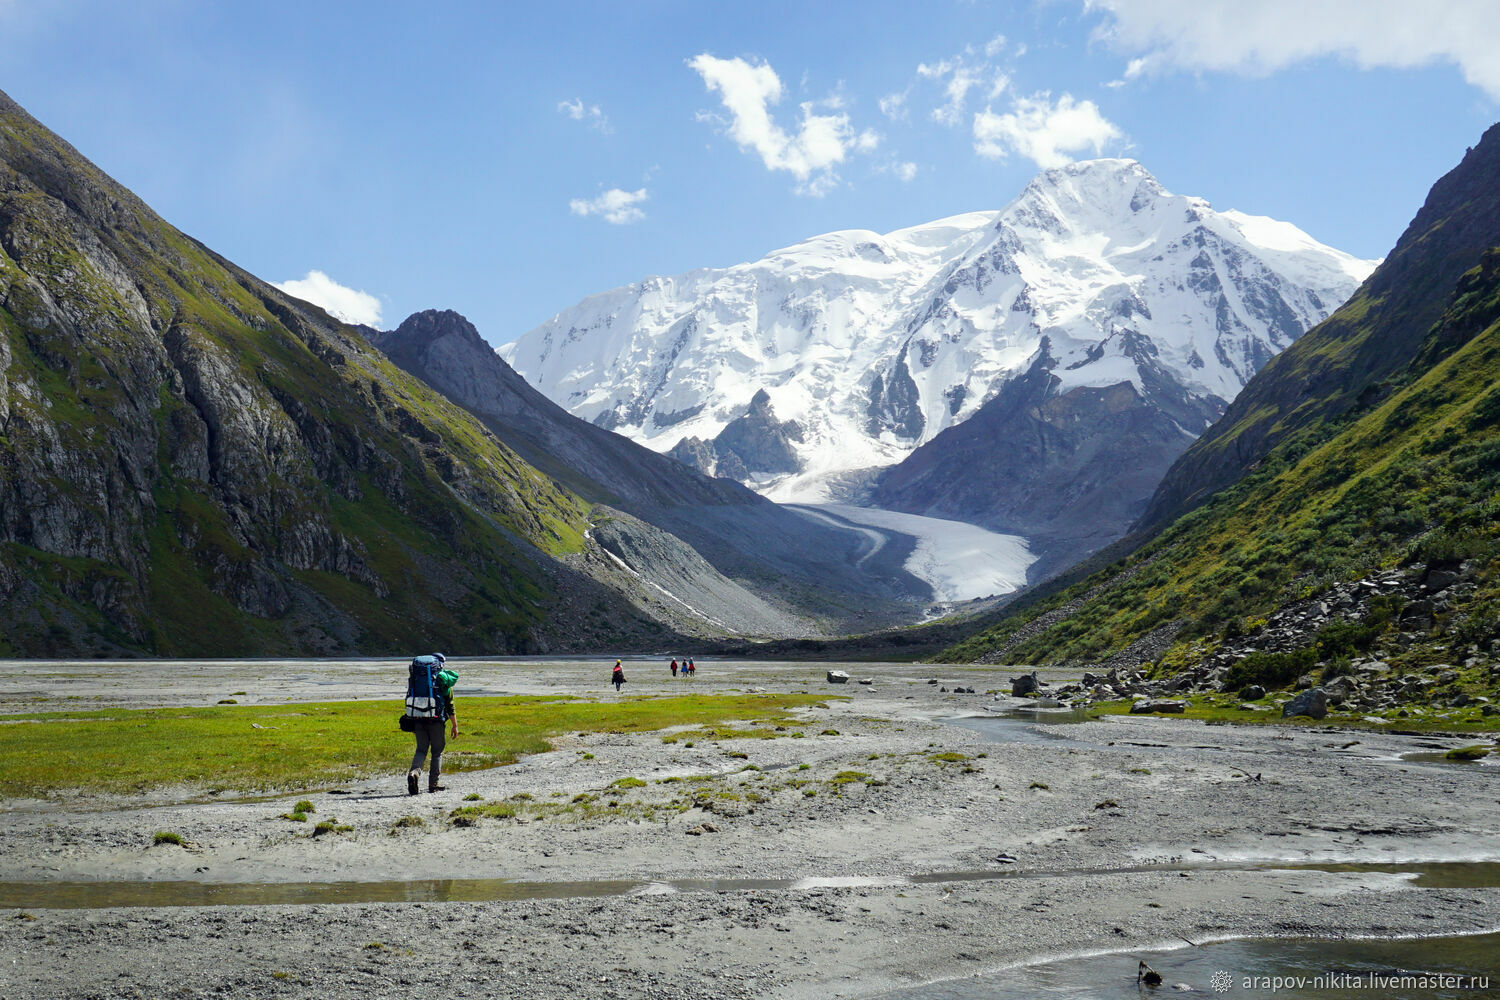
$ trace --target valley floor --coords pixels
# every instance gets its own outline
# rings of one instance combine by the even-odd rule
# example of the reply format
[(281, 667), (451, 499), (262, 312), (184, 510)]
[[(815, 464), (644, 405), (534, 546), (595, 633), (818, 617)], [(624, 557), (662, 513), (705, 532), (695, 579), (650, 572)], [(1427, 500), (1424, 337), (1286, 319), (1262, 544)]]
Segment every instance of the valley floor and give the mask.
[[(655, 663), (632, 666), (626, 698), (677, 691), (809, 690), (830, 698), (777, 738), (664, 742), (663, 733), (574, 736), (513, 766), (448, 775), (448, 791), (408, 798), (401, 773), (352, 781), (342, 788), (222, 802), (189, 789), (148, 802), (76, 797), (0, 803), (0, 894), (11, 892), (0, 997), (752, 997), (805, 998), (864, 997), (941, 979), (984, 974), (1048, 956), (1115, 950), (1127, 981), (1139, 950), (1241, 936), (1387, 936), (1500, 930), (1500, 887), (1430, 888), (1396, 872), (1280, 869), (1266, 863), (1500, 860), (1496, 767), (1402, 761), (1401, 752), (1464, 741), (1328, 730), (1207, 726), (1182, 720), (1114, 718), (1046, 728), (996, 720), (1013, 668), (847, 663), (851, 684), (827, 685), (821, 664), (703, 662), (694, 681), (674, 681)], [(0, 664), (0, 707), (21, 712), (32, 688), (62, 685), (77, 706), (203, 704), (256, 678), (277, 680), (279, 698), (389, 697), (400, 663), (186, 665), (58, 665), (41, 681), (35, 665)], [(460, 663), (459, 699), (474, 693), (564, 693), (611, 699), (603, 661)], [(162, 883), (308, 886), (314, 904), (73, 907), (96, 881), (162, 890)], [(411, 882), (417, 899), (443, 880), (515, 879), (513, 899), (339, 903), (327, 883)], [(476, 795), (493, 802), (618, 800), (620, 817), (484, 818), (462, 827), (450, 819)], [(301, 797), (348, 829), (323, 836), (280, 818)], [(664, 821), (631, 821), (632, 807), (688, 797), (696, 804)], [(161, 830), (180, 832), (186, 846), (150, 846)], [(437, 894), (462, 898), (469, 883), (453, 882)]]

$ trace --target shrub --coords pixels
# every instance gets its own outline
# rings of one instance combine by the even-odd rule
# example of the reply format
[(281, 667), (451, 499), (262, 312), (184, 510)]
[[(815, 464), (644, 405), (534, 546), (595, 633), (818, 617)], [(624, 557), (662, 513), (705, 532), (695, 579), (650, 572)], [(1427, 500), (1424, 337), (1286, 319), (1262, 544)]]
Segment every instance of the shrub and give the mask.
[(308, 800), (299, 800), (293, 807), (292, 811), (302, 813), (316, 813), (315, 804)]
[(166, 844), (181, 846), (183, 845), (183, 839), (181, 835), (177, 833), (168, 831), (157, 831), (153, 837), (153, 846), (158, 846)]
[(1270, 653), (1258, 651), (1250, 654), (1231, 667), (1225, 677), (1224, 686), (1228, 689), (1240, 689), (1254, 683), (1267, 688), (1282, 687), (1296, 679), (1315, 663), (1317, 658), (1316, 651), (1310, 647), (1287, 653)]

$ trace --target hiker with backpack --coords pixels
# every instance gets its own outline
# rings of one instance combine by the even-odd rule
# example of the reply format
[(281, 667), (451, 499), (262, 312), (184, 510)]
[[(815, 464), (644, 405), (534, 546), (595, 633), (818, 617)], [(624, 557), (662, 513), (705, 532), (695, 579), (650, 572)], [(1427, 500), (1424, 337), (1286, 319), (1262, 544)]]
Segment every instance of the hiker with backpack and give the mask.
[(440, 653), (415, 657), (411, 662), (404, 711), (400, 727), (415, 734), (416, 748), (407, 777), (408, 795), (418, 795), (420, 775), (427, 755), (431, 752), (428, 786), (429, 793), (445, 790), (439, 782), (442, 754), (445, 747), (444, 721), (449, 721), (451, 737), (457, 738), (456, 711), (452, 698), (452, 689), (458, 678), (457, 673), (445, 667), (445, 656)]
[(626, 679), (624, 675), (622, 662), (618, 658), (612, 670), (611, 682), (614, 686), (618, 693)]

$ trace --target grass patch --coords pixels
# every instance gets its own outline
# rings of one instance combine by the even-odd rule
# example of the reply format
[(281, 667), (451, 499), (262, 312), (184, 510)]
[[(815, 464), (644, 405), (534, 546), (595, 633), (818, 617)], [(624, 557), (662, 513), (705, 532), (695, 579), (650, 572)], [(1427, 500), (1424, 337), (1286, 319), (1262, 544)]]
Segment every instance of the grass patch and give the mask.
[(184, 842), (182, 836), (177, 833), (169, 831), (157, 831), (153, 837), (153, 846), (169, 845), (182, 846)]
[(315, 813), (316, 809), (313, 802), (304, 799), (297, 802), (293, 807), (293, 812), (305, 813)]
[[(373, 700), (299, 704), (30, 713), (3, 716), (9, 720), (33, 720), (47, 724), (27, 727), (26, 740), (0, 741), (0, 798), (43, 797), (65, 789), (128, 794), (169, 784), (230, 790), (313, 789), (376, 775), (404, 773), (411, 750), (411, 738), (393, 731), (391, 702)], [(465, 733), (448, 759), (454, 772), (512, 763), (521, 756), (551, 749), (550, 740), (568, 732), (650, 732), (682, 725), (708, 725), (784, 711), (811, 703), (812, 695), (695, 695), (606, 703), (527, 696), (464, 699)]]

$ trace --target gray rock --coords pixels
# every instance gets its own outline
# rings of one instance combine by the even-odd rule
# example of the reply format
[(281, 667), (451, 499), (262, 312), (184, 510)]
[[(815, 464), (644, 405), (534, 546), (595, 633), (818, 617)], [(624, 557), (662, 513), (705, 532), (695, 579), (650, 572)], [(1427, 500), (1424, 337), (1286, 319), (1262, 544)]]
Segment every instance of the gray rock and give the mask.
[(1298, 694), (1282, 708), (1282, 717), (1306, 716), (1316, 719), (1323, 719), (1328, 713), (1328, 696), (1322, 687), (1313, 687)]
[(1034, 671), (1029, 674), (1025, 674), (1011, 679), (1012, 687), (1012, 697), (1028, 697), (1037, 692), (1040, 686), (1036, 672)]
[(846, 684), (849, 680), (849, 676), (845, 671), (832, 670), (828, 670), (826, 674), (826, 679), (829, 684)]
[(1133, 704), (1130, 710), (1130, 714), (1153, 714), (1157, 713), (1170, 714), (1181, 714), (1190, 703), (1182, 700), (1149, 700), (1138, 701)]

